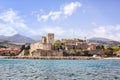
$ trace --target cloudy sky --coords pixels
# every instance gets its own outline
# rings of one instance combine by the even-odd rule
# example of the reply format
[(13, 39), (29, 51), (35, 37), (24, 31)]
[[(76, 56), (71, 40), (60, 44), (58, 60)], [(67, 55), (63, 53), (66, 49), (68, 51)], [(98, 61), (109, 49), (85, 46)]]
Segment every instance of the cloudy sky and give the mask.
[(19, 34), (31, 37), (40, 35), (44, 35), (47, 33), (55, 33), (56, 38), (66, 38), (64, 37), (71, 38), (81, 38), (88, 37), (86, 38), (96, 37), (100, 37), (107, 38), (120, 41), (120, 0), (0, 0), (0, 35), (11, 36), (17, 34)]

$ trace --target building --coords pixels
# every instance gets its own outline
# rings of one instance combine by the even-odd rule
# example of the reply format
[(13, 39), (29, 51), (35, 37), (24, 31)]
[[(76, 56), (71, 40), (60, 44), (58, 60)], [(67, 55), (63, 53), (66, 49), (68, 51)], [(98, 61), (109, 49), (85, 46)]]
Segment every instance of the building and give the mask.
[(34, 51), (39, 49), (44, 50), (51, 50), (52, 48), (52, 43), (54, 43), (54, 34), (53, 33), (49, 33), (45, 36), (42, 36), (42, 41), (40, 42), (32, 43), (30, 46), (30, 53), (32, 53)]
[(54, 34), (52, 33), (48, 33), (46, 36), (46, 42), (49, 43), (54, 43)]
[(90, 43), (88, 44), (89, 46), (87, 50), (96, 50), (96, 43)]
[(53, 33), (49, 33), (45, 36), (42, 36), (42, 41), (40, 42), (32, 43), (30, 46), (30, 50), (29, 51), (31, 56), (51, 56), (49, 55), (54, 56), (62, 56), (63, 54), (64, 49), (66, 51), (68, 51), (72, 49), (77, 50), (83, 50), (81, 51), (88, 50), (95, 50), (96, 48), (96, 44), (90, 43), (92, 44), (87, 43), (87, 40), (82, 40), (77, 38), (69, 39), (63, 39), (60, 41), (61, 40), (57, 40), (59, 44), (59, 41), (62, 46), (59, 46), (59, 47), (52, 44), (55, 43), (54, 40), (54, 34)]
[(67, 50), (72, 49), (76, 49), (87, 50), (87, 49), (89, 46), (87, 42), (85, 41), (87, 40), (83, 40), (76, 38), (72, 39), (62, 39), (62, 43), (64, 43), (66, 51)]

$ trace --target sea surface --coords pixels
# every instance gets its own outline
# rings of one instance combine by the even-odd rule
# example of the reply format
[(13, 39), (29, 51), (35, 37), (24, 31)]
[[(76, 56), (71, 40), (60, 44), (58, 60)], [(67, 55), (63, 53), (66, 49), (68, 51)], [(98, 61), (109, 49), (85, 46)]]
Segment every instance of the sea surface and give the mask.
[(120, 80), (120, 60), (41, 60), (23, 59), (0, 59), (0, 80)]

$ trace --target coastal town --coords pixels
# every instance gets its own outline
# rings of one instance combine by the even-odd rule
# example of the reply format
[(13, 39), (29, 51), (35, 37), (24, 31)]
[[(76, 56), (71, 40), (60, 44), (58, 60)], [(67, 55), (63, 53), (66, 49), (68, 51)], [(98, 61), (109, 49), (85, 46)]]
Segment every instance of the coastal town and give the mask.
[(106, 57), (119, 56), (120, 54), (120, 46), (118, 46), (115, 48), (105, 47), (104, 45), (98, 46), (97, 43), (93, 42), (89, 43), (85, 37), (83, 41), (83, 39), (75, 38), (69, 39), (71, 38), (66, 38), (59, 40), (55, 40), (55, 36), (54, 35), (56, 34), (52, 33), (48, 33), (44, 36), (42, 36), (42, 40), (37, 42), (32, 43), (19, 46), (15, 45), (11, 47), (12, 46), (4, 47), (1, 46), (0, 50), (0, 54), (1, 56), (16, 57), (47, 57), (45, 56), (50, 57), (71, 57), (69, 56), (83, 57), (87, 56), (88, 57), (95, 57), (97, 56), (102, 57)]

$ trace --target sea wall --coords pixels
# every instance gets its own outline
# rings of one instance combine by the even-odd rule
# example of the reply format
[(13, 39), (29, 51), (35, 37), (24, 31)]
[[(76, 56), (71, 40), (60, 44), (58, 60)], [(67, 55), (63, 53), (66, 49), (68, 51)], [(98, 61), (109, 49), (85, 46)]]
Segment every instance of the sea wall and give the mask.
[(35, 56), (30, 57), (32, 56), (20, 56), (22, 57), (18, 56), (6, 56), (3, 58), (8, 59), (35, 59), (48, 60), (98, 60), (103, 58), (99, 57), (94, 57), (80, 56), (37, 56), (39, 57)]
[(48, 50), (36, 49), (38, 50), (34, 50), (31, 54), (33, 56), (63, 56), (63, 52), (60, 51)]

